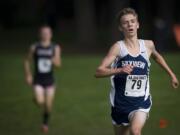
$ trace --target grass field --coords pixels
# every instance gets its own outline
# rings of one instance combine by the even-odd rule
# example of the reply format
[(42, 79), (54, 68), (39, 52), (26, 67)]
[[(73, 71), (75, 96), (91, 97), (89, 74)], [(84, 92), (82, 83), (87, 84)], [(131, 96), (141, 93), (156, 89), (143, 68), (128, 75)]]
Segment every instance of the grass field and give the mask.
[[(56, 76), (58, 89), (57, 90), (56, 97), (54, 105), (52, 118), (50, 124), (50, 130), (49, 135), (113, 135), (113, 132), (111, 123), (109, 101), (109, 92), (110, 86), (109, 79), (95, 79), (93, 76), (96, 68), (103, 56), (92, 56), (63, 56), (63, 66), (60, 70), (56, 70)], [(24, 83), (23, 68), (23, 55), (7, 54), (0, 54), (0, 76), (1, 74), (0, 82), (1, 86), (0, 91), (0, 135), (39, 135), (43, 134), (39, 131), (41, 120), (41, 114), (32, 101), (32, 90)], [(153, 105), (150, 113), (150, 117), (147, 122), (143, 131), (143, 135), (180, 135), (180, 89), (176, 90), (173, 90), (170, 85), (170, 80), (164, 71), (153, 62), (152, 61), (151, 76), (151, 91), (153, 98)], [(170, 65), (174, 70), (180, 80), (180, 54), (174, 54), (164, 55)], [(168, 122), (168, 127), (163, 129), (159, 128), (159, 119), (166, 119)]]

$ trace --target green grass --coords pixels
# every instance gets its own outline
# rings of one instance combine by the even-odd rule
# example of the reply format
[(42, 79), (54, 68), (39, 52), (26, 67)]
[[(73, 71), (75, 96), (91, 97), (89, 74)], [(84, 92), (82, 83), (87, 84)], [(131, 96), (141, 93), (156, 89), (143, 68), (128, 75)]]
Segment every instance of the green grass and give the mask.
[[(109, 100), (109, 95), (110, 83), (108, 78), (104, 79), (95, 79), (93, 76), (96, 68), (103, 56), (65, 56), (63, 59), (63, 66), (60, 70), (56, 70), (57, 90), (50, 127), (49, 135), (113, 135), (113, 131), (111, 123)], [(41, 114), (32, 101), (32, 90), (24, 83), (23, 68), (23, 59), (22, 55), (6, 54), (1, 54), (0, 59), (1, 66), (0, 67), (0, 76), (1, 74), (0, 82), (1, 86), (0, 91), (0, 135), (39, 135), (43, 134), (39, 130), (41, 122)], [(167, 74), (153, 62), (151, 72), (151, 91), (153, 98), (153, 105), (150, 113), (150, 117), (147, 122), (143, 131), (143, 135), (179, 135), (180, 133), (179, 123), (180, 119), (180, 89), (174, 91), (170, 85), (170, 80)], [(180, 61), (179, 63), (180, 54), (170, 54), (165, 56), (169, 64), (173, 69), (180, 79)], [(168, 127), (164, 129), (159, 129), (159, 121), (161, 118), (168, 119)]]

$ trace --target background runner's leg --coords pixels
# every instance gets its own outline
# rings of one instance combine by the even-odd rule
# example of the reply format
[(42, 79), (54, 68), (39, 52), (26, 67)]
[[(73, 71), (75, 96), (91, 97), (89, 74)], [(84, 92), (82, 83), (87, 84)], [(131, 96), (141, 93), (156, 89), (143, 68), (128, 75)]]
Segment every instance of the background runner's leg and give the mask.
[(52, 104), (54, 99), (55, 89), (55, 87), (53, 86), (49, 87), (47, 87), (46, 90), (45, 96), (46, 94), (45, 98), (46, 97), (45, 107), (44, 114), (44, 118), (43, 123), (46, 125), (48, 125), (48, 122), (52, 108)]
[(44, 107), (45, 101), (45, 95), (44, 97), (45, 93), (44, 91), (45, 91), (43, 87), (39, 85), (35, 85), (34, 88), (34, 99), (36, 104), (42, 108)]

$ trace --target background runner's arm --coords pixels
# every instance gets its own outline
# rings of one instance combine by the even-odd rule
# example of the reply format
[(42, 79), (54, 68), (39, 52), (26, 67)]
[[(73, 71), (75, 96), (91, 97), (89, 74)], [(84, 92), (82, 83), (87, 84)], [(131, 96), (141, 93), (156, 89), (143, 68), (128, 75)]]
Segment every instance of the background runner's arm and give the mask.
[(152, 58), (165, 70), (170, 76), (172, 80), (172, 86), (175, 88), (177, 88), (179, 84), (178, 79), (177, 80), (176, 76), (167, 64), (163, 57), (159, 54), (155, 48), (154, 44), (153, 43), (152, 41), (151, 46), (152, 54)]
[(111, 68), (110, 66), (114, 61), (119, 54), (120, 50), (119, 51), (119, 46), (118, 44), (114, 44), (111, 48), (109, 52), (106, 57), (105, 57), (100, 65), (97, 69), (95, 75), (95, 77), (99, 78), (101, 77), (105, 77), (117, 74), (124, 72), (128, 73), (129, 75), (132, 70), (131, 66), (127, 66), (123, 68)]
[(27, 55), (24, 62), (24, 67), (26, 82), (30, 85), (31, 85), (33, 80), (32, 79), (31, 67), (31, 63), (33, 55), (35, 48), (35, 46), (31, 46)]
[(61, 49), (59, 45), (56, 45), (55, 48), (55, 53), (53, 59), (52, 57), (52, 62), (56, 67), (60, 67), (61, 65)]

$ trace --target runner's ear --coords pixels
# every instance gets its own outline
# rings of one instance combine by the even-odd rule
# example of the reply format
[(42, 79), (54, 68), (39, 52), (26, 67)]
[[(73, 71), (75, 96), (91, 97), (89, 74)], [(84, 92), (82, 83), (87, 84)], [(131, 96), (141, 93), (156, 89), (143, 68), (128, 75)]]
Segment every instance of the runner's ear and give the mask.
[(137, 22), (137, 29), (139, 29), (139, 22)]

